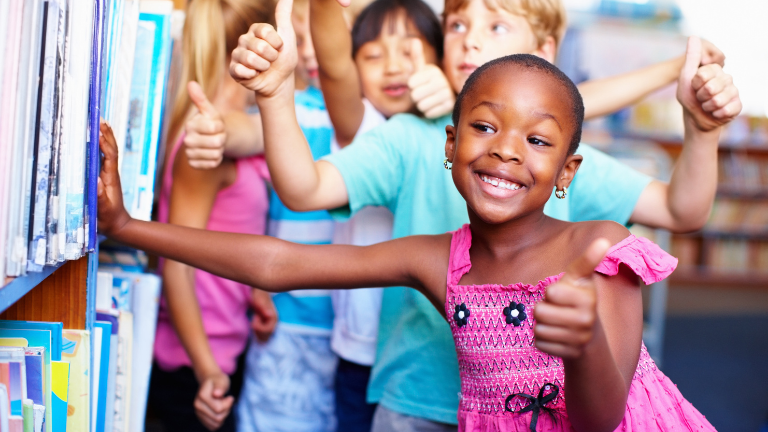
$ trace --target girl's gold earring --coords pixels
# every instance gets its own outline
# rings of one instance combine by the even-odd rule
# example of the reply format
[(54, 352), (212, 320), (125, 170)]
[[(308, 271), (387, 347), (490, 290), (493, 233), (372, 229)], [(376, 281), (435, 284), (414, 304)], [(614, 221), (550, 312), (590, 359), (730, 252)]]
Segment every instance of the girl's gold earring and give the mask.
[(452, 168), (447, 164), (449, 164), (449, 160), (446, 158), (444, 161), (444, 166), (446, 170), (451, 170)]
[(563, 189), (561, 190), (557, 190), (556, 188), (555, 195), (558, 199), (563, 199), (566, 197), (567, 193), (567, 187), (563, 187)]

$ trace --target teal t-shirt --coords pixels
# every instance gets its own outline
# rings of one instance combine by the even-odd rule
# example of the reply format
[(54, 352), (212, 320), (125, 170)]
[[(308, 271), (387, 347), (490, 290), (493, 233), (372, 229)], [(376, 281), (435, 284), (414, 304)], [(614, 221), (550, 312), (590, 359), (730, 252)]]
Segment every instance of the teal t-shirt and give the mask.
[[(351, 146), (325, 158), (340, 170), (348, 192), (350, 206), (332, 211), (333, 217), (344, 218), (367, 206), (387, 206), (394, 214), (393, 238), (422, 234), (439, 234), (455, 230), (469, 222), (465, 201), (454, 186), (450, 172), (444, 169), (445, 126), (451, 124), (450, 116), (429, 120), (405, 113), (393, 117), (386, 123), (356, 138)], [(460, 385), (457, 357), (449, 325), (426, 297), (414, 289), (399, 287), (384, 290), (376, 358), (368, 389), (368, 399), (400, 413), (440, 422), (456, 424)], [(563, 201), (552, 197), (545, 206), (545, 214), (568, 221), (611, 220), (626, 225), (640, 195), (651, 179), (597, 150), (582, 144), (578, 152), (585, 158)]]

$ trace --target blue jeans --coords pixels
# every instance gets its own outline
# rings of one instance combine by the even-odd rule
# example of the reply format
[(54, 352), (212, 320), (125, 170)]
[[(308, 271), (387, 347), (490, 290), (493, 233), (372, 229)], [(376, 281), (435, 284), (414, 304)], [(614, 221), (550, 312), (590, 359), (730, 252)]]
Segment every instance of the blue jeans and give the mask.
[(335, 381), (336, 400), (337, 432), (370, 432), (376, 405), (366, 403), (366, 391), (372, 367), (357, 364), (340, 358), (338, 363)]

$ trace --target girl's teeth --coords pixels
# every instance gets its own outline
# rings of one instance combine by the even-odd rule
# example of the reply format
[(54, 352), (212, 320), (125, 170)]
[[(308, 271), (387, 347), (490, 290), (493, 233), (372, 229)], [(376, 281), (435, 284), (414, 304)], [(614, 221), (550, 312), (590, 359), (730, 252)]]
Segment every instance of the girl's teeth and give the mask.
[(499, 181), (499, 179), (494, 178), (492, 179), (487, 176), (481, 176), (481, 180), (494, 186), (495, 187), (511, 190), (517, 190), (521, 188), (521, 186), (517, 184), (513, 183), (509, 183), (504, 181)]

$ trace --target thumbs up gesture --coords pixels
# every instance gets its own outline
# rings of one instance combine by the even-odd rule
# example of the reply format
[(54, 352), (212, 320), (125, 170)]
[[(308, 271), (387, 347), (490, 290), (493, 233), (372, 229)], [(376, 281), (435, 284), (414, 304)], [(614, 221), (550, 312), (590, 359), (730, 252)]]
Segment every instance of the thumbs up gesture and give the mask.
[(208, 99), (200, 85), (194, 81), (190, 81), (187, 86), (189, 96), (198, 111), (185, 123), (184, 150), (191, 167), (201, 169), (211, 169), (217, 167), (223, 159), (224, 147), (227, 138), (224, 121), (220, 113)]
[(697, 37), (689, 37), (685, 62), (678, 81), (677, 98), (683, 107), (686, 115), (699, 130), (706, 132), (711, 131), (729, 122), (741, 112), (742, 106), (737, 88), (734, 86), (732, 77), (724, 72), (721, 65), (717, 63), (711, 63), (702, 66), (702, 41)]
[(419, 110), (428, 118), (436, 118), (452, 112), (455, 101), (455, 95), (451, 86), (441, 69), (433, 64), (426, 64), (422, 42), (419, 38), (412, 38), (410, 55), (414, 65), (414, 71), (407, 83), (411, 93), (411, 98)]
[(534, 329), (536, 347), (543, 352), (563, 358), (576, 358), (581, 355), (585, 347), (593, 338), (594, 329), (598, 320), (597, 309), (597, 293), (595, 283), (595, 269), (602, 260), (610, 247), (609, 240), (603, 238), (593, 241), (583, 254), (569, 265), (560, 281), (548, 287), (544, 299), (535, 306), (534, 315), (536, 322)]
[(256, 92), (257, 99), (274, 97), (280, 90), (293, 92), (293, 81), (288, 79), (292, 74), (296, 66), (298, 58), (295, 33), (291, 19), (293, 0), (279, 0), (276, 6), (275, 14), (277, 29), (273, 28), (271, 24), (260, 23), (252, 25), (247, 33), (240, 36), (237, 47), (232, 54), (230, 66), (230, 74), (235, 80), (248, 89)]

